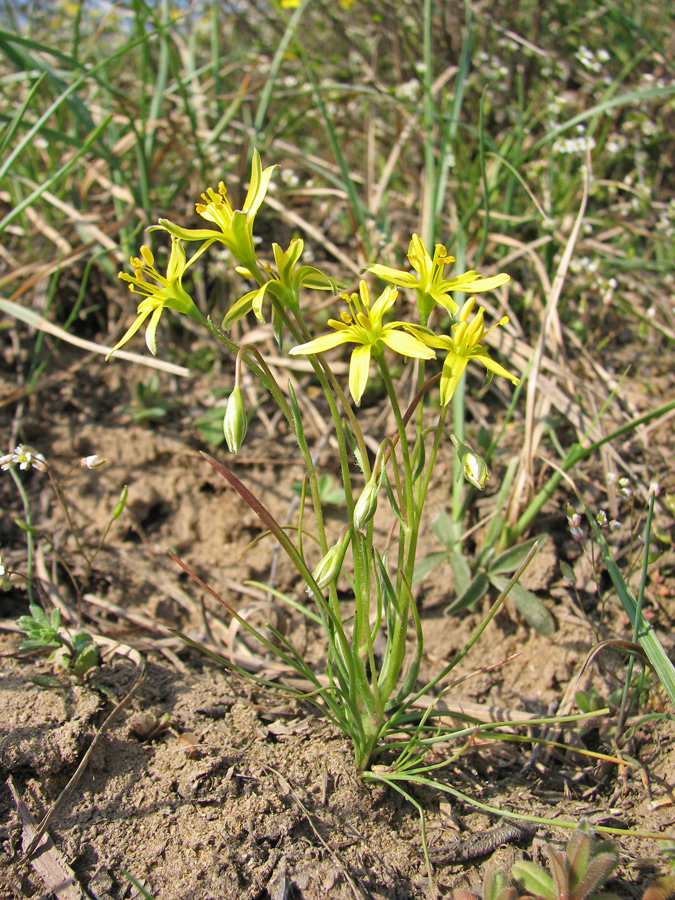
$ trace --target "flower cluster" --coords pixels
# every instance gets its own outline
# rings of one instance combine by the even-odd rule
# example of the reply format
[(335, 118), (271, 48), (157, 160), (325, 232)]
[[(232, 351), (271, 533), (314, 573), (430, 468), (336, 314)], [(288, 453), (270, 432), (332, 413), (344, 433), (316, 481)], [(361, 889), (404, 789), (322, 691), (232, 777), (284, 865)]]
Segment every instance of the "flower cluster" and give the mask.
[(45, 457), (33, 448), (22, 444), (18, 444), (12, 453), (7, 454), (0, 457), (0, 470), (7, 471), (17, 466), (22, 470), (27, 470), (31, 468), (35, 468), (43, 472), (47, 470), (47, 463)]
[[(232, 304), (222, 323), (227, 330), (233, 322), (252, 311), (263, 321), (262, 302), (270, 301), (275, 332), (280, 337), (284, 327), (290, 327), (294, 335), (307, 337), (290, 350), (291, 355), (316, 355), (346, 343), (355, 344), (349, 367), (349, 389), (354, 402), (359, 406), (366, 386), (371, 360), (381, 361), (386, 347), (404, 356), (424, 360), (435, 359), (437, 350), (445, 353), (440, 383), (441, 405), (448, 405), (470, 361), (475, 360), (485, 366), (490, 376), (497, 374), (517, 385), (520, 380), (491, 358), (482, 341), (491, 329), (509, 322), (506, 315), (490, 328), (485, 329), (483, 306), (471, 318), (476, 301), (473, 295), (460, 307), (452, 294), (462, 292), (472, 295), (498, 288), (510, 279), (506, 273), (484, 278), (473, 270), (450, 276), (445, 271), (455, 260), (442, 244), (436, 244), (432, 256), (418, 234), (413, 234), (407, 254), (412, 273), (376, 263), (366, 269), (388, 285), (372, 304), (368, 284), (361, 280), (357, 293), (340, 295), (348, 307), (338, 319), (329, 319), (330, 333), (312, 339), (301, 320), (299, 294), (301, 288), (338, 291), (337, 282), (313, 266), (299, 265), (305, 243), (296, 237), (285, 251), (273, 244), (274, 264), (258, 259), (253, 231), (254, 220), (269, 187), (276, 166), (263, 169), (258, 152), (254, 151), (249, 189), (241, 210), (233, 210), (223, 181), (216, 191), (208, 187), (195, 207), (198, 214), (216, 228), (188, 229), (162, 218), (154, 228), (170, 233), (172, 244), (166, 276), (157, 270), (151, 249), (142, 246), (140, 257), (130, 259), (135, 275), (119, 274), (133, 292), (145, 295), (138, 307), (136, 319), (111, 353), (123, 346), (150, 316), (146, 334), (147, 347), (155, 355), (157, 326), (164, 307), (174, 309), (212, 328), (211, 323), (201, 314), (181, 283), (188, 267), (213, 244), (224, 245), (238, 263), (235, 270), (258, 285)], [(385, 321), (398, 296), (397, 288), (415, 292), (420, 322)], [(456, 319), (448, 334), (434, 332), (427, 325), (436, 305)], [(201, 245), (188, 261), (182, 242), (201, 241)], [(299, 325), (293, 332), (293, 319)]]

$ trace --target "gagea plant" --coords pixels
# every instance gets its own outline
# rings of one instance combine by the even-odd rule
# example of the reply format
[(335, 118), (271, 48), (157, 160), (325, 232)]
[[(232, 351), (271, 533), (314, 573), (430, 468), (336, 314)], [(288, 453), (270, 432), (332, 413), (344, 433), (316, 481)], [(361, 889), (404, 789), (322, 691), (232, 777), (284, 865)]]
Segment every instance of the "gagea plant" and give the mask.
[[(235, 383), (224, 415), (223, 430), (230, 452), (239, 452), (246, 437), (247, 417), (240, 385), (241, 366), (248, 366), (281, 409), (299, 445), (306, 471), (297, 529), (284, 528), (240, 480), (218, 460), (206, 458), (252, 508), (292, 561), (314, 606), (305, 612), (322, 626), (329, 646), (325, 673), (315, 673), (286, 637), (268, 625), (265, 633), (256, 630), (231, 607), (227, 610), (252, 634), (313, 686), (303, 695), (319, 706), (353, 741), (357, 769), (364, 773), (389, 732), (407, 727), (411, 703), (431, 686), (418, 687), (423, 633), (412, 590), (421, 521), (441, 442), (450, 439), (445, 427), (448, 408), (468, 364), (479, 363), (491, 379), (495, 374), (517, 385), (519, 379), (491, 357), (483, 342), (488, 331), (508, 322), (506, 315), (488, 328), (474, 295), (502, 286), (510, 277), (503, 273), (484, 279), (475, 270), (452, 276), (448, 271), (454, 260), (440, 243), (430, 252), (417, 234), (411, 237), (408, 257), (412, 271), (400, 271), (379, 264), (368, 267), (372, 281), (361, 280), (354, 292), (343, 292), (335, 278), (302, 261), (304, 241), (294, 238), (285, 250), (274, 242), (267, 257), (254, 237), (254, 224), (275, 167), (263, 169), (257, 150), (253, 155), (250, 185), (242, 209), (232, 209), (224, 183), (205, 191), (195, 208), (206, 226), (191, 230), (162, 217), (154, 230), (169, 232), (171, 249), (166, 275), (157, 269), (152, 252), (146, 246), (131, 261), (133, 275), (121, 273), (131, 291), (142, 296), (136, 319), (112, 352), (126, 343), (147, 320), (146, 342), (153, 355), (157, 352), (156, 330), (163, 308), (171, 308), (199, 322), (234, 355)], [(326, 398), (338, 447), (348, 522), (338, 539), (329, 541), (322, 502), (322, 483), (306, 437), (302, 410), (292, 386), (279, 385), (256, 347), (236, 344), (228, 333), (233, 323), (252, 312), (262, 322), (268, 310), (280, 346), (290, 345), (289, 357), (307, 357)], [(234, 303), (219, 324), (201, 313), (183, 285), (184, 273), (215, 243), (226, 246), (236, 261), (237, 272), (256, 285)], [(373, 370), (378, 372), (397, 427), (370, 456), (357, 413)], [(312, 291), (338, 293), (338, 311), (320, 335), (312, 331)], [(351, 348), (347, 396), (325, 353), (343, 344)], [(464, 473), (482, 485), (489, 475), (483, 461), (462, 443), (457, 444)], [(382, 546), (375, 541), (374, 518), (378, 507), (388, 507), (390, 529)], [(408, 383), (395, 383), (390, 366), (396, 356), (408, 361)], [(341, 577), (350, 584), (354, 603), (342, 603), (337, 592)], [(395, 317), (400, 308), (417, 310), (413, 320)], [(307, 497), (315, 523), (310, 529), (304, 515)], [(439, 684), (458, 661), (458, 657), (432, 681)], [(438, 357), (442, 366), (429, 377), (428, 363)], [(426, 396), (438, 390), (440, 403), (424, 404)], [(306, 553), (308, 532), (320, 550)], [(454, 320), (448, 329), (439, 330), (439, 323), (450, 314)], [(411, 740), (419, 745), (419, 724), (412, 727)], [(372, 289), (373, 275), (385, 283), (384, 289)], [(455, 301), (456, 291), (469, 295), (462, 305)]]

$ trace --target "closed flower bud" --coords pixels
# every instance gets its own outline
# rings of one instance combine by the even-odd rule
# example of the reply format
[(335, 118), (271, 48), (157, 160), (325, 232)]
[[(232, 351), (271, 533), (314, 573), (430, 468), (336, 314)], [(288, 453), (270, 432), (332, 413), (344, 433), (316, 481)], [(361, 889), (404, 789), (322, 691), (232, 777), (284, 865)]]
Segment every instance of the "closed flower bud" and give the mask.
[(368, 522), (374, 517), (377, 507), (378, 495), (381, 485), (382, 478), (374, 472), (370, 479), (365, 486), (355, 505), (353, 522), (355, 530), (359, 531), (363, 531)]
[(105, 464), (106, 460), (98, 455), (92, 455), (82, 458), (80, 461), (80, 466), (90, 469), (96, 468), (101, 466)]
[(336, 580), (340, 573), (345, 555), (351, 539), (351, 530), (349, 528), (336, 544), (329, 549), (316, 566), (312, 574), (314, 580), (319, 588), (323, 590)]
[(223, 422), (223, 432), (230, 452), (235, 453), (239, 450), (244, 440), (247, 430), (247, 419), (240, 387), (236, 385), (231, 393), (229, 397)]
[(475, 487), (480, 490), (484, 489), (485, 483), (489, 478), (489, 472), (484, 459), (464, 444), (453, 434), (451, 438), (457, 450), (462, 467), (462, 472), (466, 480)]

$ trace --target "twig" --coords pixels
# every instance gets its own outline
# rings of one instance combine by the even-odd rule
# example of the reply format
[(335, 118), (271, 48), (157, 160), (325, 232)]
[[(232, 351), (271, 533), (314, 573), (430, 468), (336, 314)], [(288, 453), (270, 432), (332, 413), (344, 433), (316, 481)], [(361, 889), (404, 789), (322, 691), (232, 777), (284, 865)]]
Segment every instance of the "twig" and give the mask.
[[(31, 863), (38, 875), (42, 878), (50, 893), (60, 900), (84, 900), (85, 895), (73, 871), (68, 865), (65, 858), (54, 845), (51, 839), (48, 835), (42, 840), (39, 853)], [(32, 844), (38, 834), (35, 830), (35, 822), (28, 808), (21, 798), (17, 787), (11, 774), (6, 782), (16, 805), (18, 817), (23, 827), (23, 838), (24, 844)], [(40, 841), (43, 836), (41, 832), (36, 840)]]

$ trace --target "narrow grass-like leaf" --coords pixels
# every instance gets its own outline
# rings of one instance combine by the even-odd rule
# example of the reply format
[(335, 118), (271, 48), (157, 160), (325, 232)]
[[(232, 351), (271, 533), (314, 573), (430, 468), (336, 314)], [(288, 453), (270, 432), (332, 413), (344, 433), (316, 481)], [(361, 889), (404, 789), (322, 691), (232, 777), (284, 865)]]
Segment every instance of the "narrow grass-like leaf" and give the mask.
[(600, 548), (602, 556), (617, 594), (632, 626), (637, 629), (638, 640), (666, 691), (671, 702), (675, 707), (675, 668), (666, 653), (653, 628), (640, 610), (638, 616), (638, 604), (632, 592), (618, 566), (592, 512), (582, 497), (578, 495), (580, 501), (584, 507), (588, 521)]

